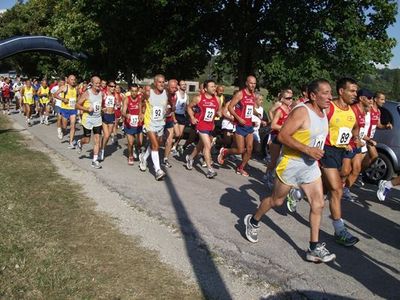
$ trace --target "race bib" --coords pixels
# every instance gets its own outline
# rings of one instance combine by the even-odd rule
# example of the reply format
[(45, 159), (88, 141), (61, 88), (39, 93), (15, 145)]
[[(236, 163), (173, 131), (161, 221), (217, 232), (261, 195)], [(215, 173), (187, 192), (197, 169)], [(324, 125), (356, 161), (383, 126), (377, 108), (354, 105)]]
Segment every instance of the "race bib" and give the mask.
[(137, 115), (130, 115), (130, 121), (129, 125), (132, 127), (137, 127), (139, 122), (139, 116)]
[(361, 129), (360, 127), (359, 134), (360, 139), (363, 139), (365, 135), (365, 131), (366, 131), (364, 127), (362, 127)]
[(75, 108), (76, 103), (76, 99), (74, 98), (69, 98), (69, 106), (73, 108)]
[(245, 118), (252, 118), (253, 114), (253, 112), (254, 106), (250, 105), (247, 105), (245, 111)]
[(94, 103), (93, 107), (94, 113), (99, 113), (101, 110), (101, 106), (99, 102), (95, 102), (97, 103)]
[(322, 150), (323, 150), (325, 142), (325, 137), (324, 135), (320, 135), (318, 136), (317, 136), (314, 142), (313, 148), (314, 147), (318, 148)]
[(348, 145), (352, 136), (352, 133), (350, 128), (346, 127), (342, 127), (338, 129), (340, 130), (339, 131), (338, 138), (336, 142), (337, 145)]
[(204, 121), (208, 122), (212, 122), (214, 117), (215, 111), (215, 109), (213, 108), (206, 108), (204, 119)]
[(25, 93), (25, 97), (29, 99), (31, 99), (33, 97), (33, 93)]
[(163, 108), (158, 106), (154, 106), (153, 109), (152, 119), (155, 121), (159, 121), (163, 119), (164, 118), (163, 113)]
[(107, 96), (105, 100), (105, 106), (108, 108), (113, 108), (115, 103), (115, 97), (113, 96)]

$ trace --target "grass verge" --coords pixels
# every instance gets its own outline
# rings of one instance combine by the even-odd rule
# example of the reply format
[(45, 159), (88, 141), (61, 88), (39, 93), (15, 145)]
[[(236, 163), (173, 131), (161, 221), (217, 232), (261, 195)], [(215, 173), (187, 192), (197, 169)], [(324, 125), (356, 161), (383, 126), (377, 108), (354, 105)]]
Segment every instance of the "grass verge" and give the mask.
[(0, 276), (0, 299), (150, 299), (198, 299), (202, 298), (197, 288), (184, 282), (182, 278), (169, 267), (159, 261), (157, 254), (137, 245), (138, 241), (120, 233), (108, 218), (94, 211), (94, 203), (80, 192), (80, 187), (71, 183), (60, 175), (45, 154), (29, 149), (20, 135), (10, 129), (10, 125), (4, 117), (0, 116)]

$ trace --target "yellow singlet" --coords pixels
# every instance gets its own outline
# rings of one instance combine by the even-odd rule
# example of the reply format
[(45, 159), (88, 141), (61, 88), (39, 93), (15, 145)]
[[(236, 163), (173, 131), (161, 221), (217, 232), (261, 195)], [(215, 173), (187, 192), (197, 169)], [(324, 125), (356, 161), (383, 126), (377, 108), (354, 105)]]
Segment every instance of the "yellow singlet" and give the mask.
[(340, 108), (332, 101), (330, 105), (330, 110), (328, 115), (329, 125), (329, 132), (325, 144), (329, 146), (333, 146), (339, 148), (346, 148), (350, 141), (352, 136), (352, 130), (356, 122), (356, 117), (353, 111), (349, 105), (347, 110), (343, 110)]
[(50, 92), (49, 87), (44, 88), (41, 86), (38, 91), (38, 94), (42, 95), (40, 97), (40, 103), (43, 104), (48, 104), (49, 102), (49, 96)]
[(69, 100), (69, 102), (67, 103), (62, 102), (61, 104), (61, 108), (64, 109), (71, 110), (75, 109), (75, 107), (77, 100), (77, 89), (68, 85), (67, 86), (67, 92), (65, 96), (64, 93), (62, 93), (64, 98)]
[(25, 104), (32, 105), (34, 104), (33, 94), (34, 90), (32, 86), (31, 86), (29, 90), (27, 87), (24, 87), (24, 91), (23, 100)]

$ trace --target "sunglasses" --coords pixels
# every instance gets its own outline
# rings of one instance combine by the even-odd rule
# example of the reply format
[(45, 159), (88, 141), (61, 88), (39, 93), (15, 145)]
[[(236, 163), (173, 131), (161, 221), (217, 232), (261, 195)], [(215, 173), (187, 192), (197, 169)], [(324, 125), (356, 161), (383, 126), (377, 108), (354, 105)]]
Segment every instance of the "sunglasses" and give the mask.
[(107, 85), (110, 87), (117, 87), (114, 85)]
[(292, 97), (284, 97), (285, 100), (292, 100), (294, 98)]

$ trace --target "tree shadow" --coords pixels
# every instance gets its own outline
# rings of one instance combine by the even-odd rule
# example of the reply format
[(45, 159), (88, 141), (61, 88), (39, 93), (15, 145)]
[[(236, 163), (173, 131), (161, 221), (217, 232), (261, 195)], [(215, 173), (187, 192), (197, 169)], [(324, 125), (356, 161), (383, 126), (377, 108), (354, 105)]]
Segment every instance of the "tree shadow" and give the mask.
[(212, 254), (207, 244), (198, 231), (191, 220), (189, 215), (170, 177), (168, 177), (164, 180), (168, 189), (171, 201), (175, 210), (179, 227), (183, 235), (187, 254), (189, 258), (198, 283), (205, 298), (228, 299), (232, 298), (215, 264), (212, 259)]
[(296, 290), (294, 291), (286, 291), (264, 298), (261, 299), (266, 300), (274, 300), (295, 299), (306, 299), (321, 300), (334, 299), (349, 300), (353, 300), (356, 298), (347, 297), (335, 294), (316, 291), (306, 290)]

